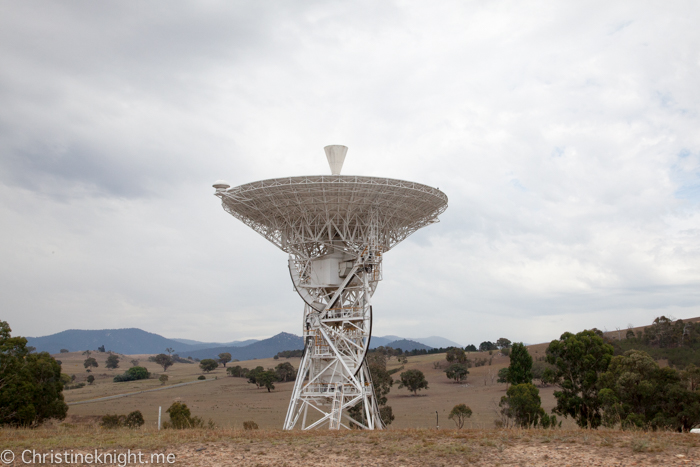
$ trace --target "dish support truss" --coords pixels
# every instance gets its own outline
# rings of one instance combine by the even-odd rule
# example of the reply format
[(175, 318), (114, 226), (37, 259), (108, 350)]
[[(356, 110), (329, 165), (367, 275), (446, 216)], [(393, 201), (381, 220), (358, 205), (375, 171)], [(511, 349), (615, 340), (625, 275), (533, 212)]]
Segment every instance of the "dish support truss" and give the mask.
[[(356, 257), (349, 253), (341, 241), (335, 240), (336, 246), (328, 249), (330, 253), (314, 258), (307, 258), (301, 255), (290, 255), (289, 268), (296, 290), (305, 301), (303, 327), (305, 346), (284, 425), (284, 430), (291, 430), (299, 423), (302, 430), (326, 427), (330, 429), (350, 428), (352, 424), (365, 429), (383, 429), (369, 370), (364, 360), (370, 343), (372, 323), (372, 309), (371, 298), (381, 277), (382, 252), (376, 245), (368, 244)], [(362, 404), (365, 424), (350, 417), (347, 411), (358, 404)]]

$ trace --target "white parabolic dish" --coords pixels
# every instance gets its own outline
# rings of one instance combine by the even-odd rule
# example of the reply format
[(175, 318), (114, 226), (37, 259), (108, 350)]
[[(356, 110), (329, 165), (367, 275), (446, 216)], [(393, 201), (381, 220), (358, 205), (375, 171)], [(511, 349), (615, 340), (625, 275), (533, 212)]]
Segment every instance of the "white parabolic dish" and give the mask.
[(331, 242), (339, 236), (345, 240), (347, 249), (361, 248), (360, 242), (356, 245), (348, 244), (348, 240), (366, 238), (364, 230), (370, 225), (375, 225), (378, 242), (386, 252), (417, 230), (438, 221), (438, 217), (447, 207), (448, 197), (439, 190), (422, 184), (394, 179), (359, 176), (331, 175), (327, 176), (304, 176), (272, 179), (245, 184), (237, 187), (217, 189), (216, 195), (222, 199), (224, 209), (286, 252), (295, 253), (300, 249), (313, 250)]

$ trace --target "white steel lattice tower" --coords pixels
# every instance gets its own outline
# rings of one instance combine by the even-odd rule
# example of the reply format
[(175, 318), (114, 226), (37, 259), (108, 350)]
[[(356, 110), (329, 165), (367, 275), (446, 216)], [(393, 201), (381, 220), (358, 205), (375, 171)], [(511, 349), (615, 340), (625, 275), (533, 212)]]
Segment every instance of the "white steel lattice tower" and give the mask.
[[(231, 188), (227, 182), (219, 181), (213, 185), (224, 209), (289, 254), (288, 267), (296, 290), (304, 301), (303, 332), (305, 346), (283, 428), (291, 431), (298, 423), (304, 429), (327, 427), (331, 429), (349, 428), (350, 423), (366, 429), (383, 429), (369, 370), (364, 361), (370, 342), (372, 323), (372, 296), (382, 276), (382, 258), (386, 252), (420, 228), (438, 221), (438, 217), (447, 207), (447, 196), (440, 191), (422, 184), (384, 178), (339, 175), (348, 149), (344, 146), (333, 145), (324, 148), (332, 171), (332, 176), (305, 176), (265, 180)], [(351, 418), (346, 411), (361, 403), (362, 417)]]

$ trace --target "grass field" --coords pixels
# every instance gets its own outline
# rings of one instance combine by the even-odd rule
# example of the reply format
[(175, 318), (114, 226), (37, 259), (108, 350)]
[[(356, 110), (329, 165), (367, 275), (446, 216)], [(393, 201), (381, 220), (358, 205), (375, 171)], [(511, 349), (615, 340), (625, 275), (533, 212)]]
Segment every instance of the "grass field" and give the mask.
[[(223, 366), (206, 375), (207, 382), (144, 393), (98, 402), (70, 405), (67, 423), (81, 423), (105, 414), (125, 414), (134, 410), (141, 410), (148, 426), (156, 426), (159, 405), (164, 412), (175, 400), (186, 403), (194, 415), (212, 421), (222, 428), (240, 428), (245, 420), (254, 420), (261, 428), (274, 429), (282, 426), (291, 394), (293, 382), (277, 383), (274, 391), (268, 393), (266, 389), (258, 389), (243, 378), (227, 377)], [(389, 429), (422, 428), (435, 428), (437, 421), (444, 428), (454, 426), (447, 418), (452, 406), (461, 403), (469, 405), (474, 413), (465, 426), (471, 428), (490, 428), (494, 426), (498, 401), (505, 393), (506, 386), (496, 382), (496, 373), (510, 363), (507, 357), (494, 353), (492, 364), (472, 369), (466, 382), (457, 384), (446, 378), (443, 369), (433, 367), (438, 361), (446, 368), (445, 354), (438, 354), (409, 357), (404, 369), (419, 369), (424, 372), (429, 383), (429, 389), (420, 392), (415, 396), (405, 389), (399, 389), (396, 382), (389, 395), (389, 404), (393, 409), (396, 419)], [(92, 373), (96, 378), (95, 384), (63, 392), (67, 403), (71, 403), (152, 389), (167, 388), (179, 383), (196, 381), (202, 373), (197, 364), (176, 364), (165, 372), (170, 378), (164, 387), (157, 379), (121, 383), (113, 383), (112, 378), (129, 367), (131, 359), (136, 359), (151, 372), (163, 374), (163, 368), (147, 360), (147, 356), (125, 356), (118, 370), (106, 370), (104, 366), (106, 354), (93, 354), (100, 366)], [(63, 373), (76, 374), (78, 382), (88, 377), (82, 365), (85, 358), (80, 352), (56, 355), (62, 361)], [(233, 364), (251, 368), (259, 365), (268, 368), (286, 360), (297, 368), (300, 359), (260, 359)], [(544, 408), (549, 411), (555, 404), (552, 387), (539, 389)], [(541, 356), (545, 344), (529, 347), (533, 357)], [(388, 365), (389, 370), (401, 366), (396, 358), (391, 358)], [(491, 358), (487, 353), (477, 353), (469, 356)]]
[[(106, 354), (93, 353), (100, 366), (92, 373), (96, 378), (95, 384), (63, 392), (70, 405), (67, 420), (52, 421), (37, 429), (0, 429), (0, 449), (13, 451), (17, 459), (8, 465), (26, 465), (19, 459), (23, 450), (33, 450), (44, 455), (69, 450), (73, 454), (99, 452), (125, 455), (128, 450), (141, 452), (146, 458), (155, 453), (171, 454), (175, 465), (201, 466), (368, 466), (541, 465), (555, 466), (668, 465), (700, 465), (700, 436), (695, 434), (627, 432), (602, 429), (591, 431), (577, 429), (571, 420), (564, 420), (562, 428), (551, 430), (498, 429), (494, 427), (497, 405), (507, 386), (495, 382), (498, 370), (510, 364), (508, 358), (495, 353), (491, 365), (473, 368), (466, 383), (454, 384), (436, 364), (446, 365), (444, 354), (410, 357), (404, 369), (419, 369), (425, 373), (430, 388), (415, 396), (395, 385), (388, 398), (397, 420), (385, 431), (343, 431), (285, 432), (281, 430), (293, 383), (277, 383), (274, 392), (256, 388), (245, 379), (228, 377), (222, 367), (206, 375), (207, 381), (181, 386), (174, 385), (195, 382), (202, 373), (197, 364), (176, 364), (165, 372), (170, 378), (164, 386), (156, 379), (114, 384), (112, 378), (129, 367), (133, 358), (154, 373), (163, 373), (162, 368), (148, 361), (146, 355), (123, 357), (120, 369), (105, 370)], [(194, 415), (215, 422), (216, 428), (181, 430), (157, 430), (158, 406), (165, 411), (175, 400), (186, 403)], [(103, 414), (126, 414), (140, 409), (146, 422), (143, 428), (107, 430), (98, 425)], [(58, 354), (64, 373), (76, 375), (76, 382), (84, 381), (88, 375), (81, 364), (85, 358), (81, 353)], [(475, 411), (463, 430), (457, 430), (447, 416), (452, 407), (460, 402), (468, 405)], [(260, 359), (233, 364), (253, 368), (258, 365), (268, 368), (286, 360), (298, 366), (298, 359)], [(553, 387), (539, 389), (544, 408), (548, 411), (554, 406)], [(535, 359), (543, 355), (546, 343), (528, 347)], [(261, 430), (243, 431), (242, 423), (253, 419)], [(389, 369), (403, 366), (393, 357), (388, 363)], [(91, 403), (98, 397), (125, 396)], [(469, 356), (490, 358), (487, 352)], [(439, 418), (440, 429), (436, 428), (436, 414)]]

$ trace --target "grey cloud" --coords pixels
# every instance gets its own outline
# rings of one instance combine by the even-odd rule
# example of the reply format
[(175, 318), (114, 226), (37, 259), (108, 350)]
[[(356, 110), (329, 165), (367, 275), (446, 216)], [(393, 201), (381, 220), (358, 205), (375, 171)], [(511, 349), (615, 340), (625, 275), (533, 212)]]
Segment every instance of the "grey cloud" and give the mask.
[(482, 4), (342, 2), (72, 3), (26, 2), (0, 5), (0, 101), (0, 215), (4, 221), (0, 239), (0, 294), (12, 327), (22, 334), (47, 334), (64, 327), (140, 327), (167, 335), (221, 341), (299, 331), (300, 301), (291, 290), (283, 254), (221, 210), (210, 184), (221, 177), (234, 184), (281, 176), (327, 173), (322, 146), (337, 143), (350, 146), (344, 173), (408, 179), (440, 187), (451, 203), (441, 222), (419, 232), (386, 255), (385, 276), (376, 293), (377, 333), (407, 335), (437, 334), (465, 343), (503, 336), (532, 342), (582, 327), (642, 324), (662, 313), (697, 317), (700, 245), (698, 208), (700, 75), (694, 47), (700, 35), (688, 19), (699, 9), (694, 3), (637, 7), (610, 3), (553, 5), (543, 8), (512, 2)]

